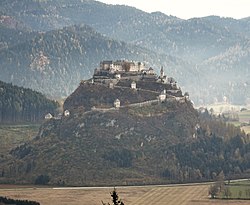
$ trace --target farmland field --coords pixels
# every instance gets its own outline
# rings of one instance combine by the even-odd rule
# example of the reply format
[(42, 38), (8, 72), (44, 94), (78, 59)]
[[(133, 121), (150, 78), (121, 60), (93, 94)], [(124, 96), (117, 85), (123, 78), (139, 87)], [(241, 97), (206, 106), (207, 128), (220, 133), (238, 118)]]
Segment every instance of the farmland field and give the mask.
[[(126, 205), (161, 205), (165, 204), (170, 205), (217, 205), (236, 204), (246, 205), (250, 202), (246, 200), (212, 200), (208, 198), (208, 193), (209, 185), (202, 185), (182, 186), (156, 186), (134, 187), (116, 187), (119, 196)], [(16, 187), (5, 185), (0, 185), (0, 196), (5, 196), (17, 199), (25, 199), (38, 201), (43, 205), (101, 205), (102, 201), (106, 203), (111, 202), (110, 192), (114, 189), (112, 188), (98, 188), (66, 189), (40, 188), (25, 188), (14, 186)]]
[[(245, 106), (233, 105), (234, 104), (225, 103), (221, 102), (223, 103), (218, 103), (212, 104), (205, 106), (209, 111), (212, 108), (214, 110), (215, 114), (218, 114), (223, 112), (234, 111), (239, 112), (244, 106), (245, 108)], [(248, 106), (246, 106), (247, 109), (250, 107)]]
[[(245, 133), (250, 134), (250, 110), (249, 105), (245, 107), (244, 106), (230, 105), (232, 104), (222, 103), (218, 103), (216, 104), (208, 105), (207, 108), (209, 111), (211, 108), (213, 109), (215, 114), (225, 113), (223, 114), (227, 117), (228, 117), (230, 112), (235, 113), (236, 113), (238, 117), (237, 121), (229, 121), (236, 126), (240, 126), (242, 130), (244, 130)], [(239, 111), (243, 108), (245, 108), (248, 110)], [(242, 123), (244, 123), (247, 125), (242, 126)]]
[(247, 111), (243, 111), (239, 112), (239, 121), (242, 122), (248, 123), (250, 120), (250, 110), (245, 110)]
[(240, 181), (231, 183), (226, 185), (225, 188), (230, 191), (226, 195), (225, 192), (221, 196), (222, 198), (239, 199), (246, 199), (250, 200), (250, 181), (248, 180), (246, 181)]

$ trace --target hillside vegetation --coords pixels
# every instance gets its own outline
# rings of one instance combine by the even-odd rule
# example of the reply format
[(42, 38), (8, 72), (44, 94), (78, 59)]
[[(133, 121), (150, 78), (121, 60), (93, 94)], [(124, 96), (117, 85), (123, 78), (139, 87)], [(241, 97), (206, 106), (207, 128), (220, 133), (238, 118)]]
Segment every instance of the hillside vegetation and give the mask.
[(47, 113), (52, 112), (50, 113), (55, 113), (58, 106), (59, 106), (57, 102), (52, 100), (47, 99), (44, 95), (38, 92), (25, 88), (16, 86), (0, 81), (0, 121), (1, 123), (36, 122), (41, 121)]
[[(108, 101), (114, 94), (123, 97), (122, 92), (118, 89), (110, 90), (99, 85), (85, 82), (81, 84), (78, 88), (65, 102), (64, 108), (70, 110), (70, 116), (64, 116), (60, 119), (52, 119), (47, 121), (42, 125), (36, 138), (10, 151), (10, 153), (2, 156), (0, 167), (1, 174), (0, 181), (6, 183), (24, 183), (70, 185), (127, 185), (176, 182), (185, 182), (207, 180), (213, 180), (223, 170), (227, 177), (249, 176), (249, 136), (244, 135), (239, 128), (237, 128), (211, 116), (206, 112), (199, 114), (193, 107), (191, 102), (185, 98), (168, 98), (164, 103), (157, 102), (141, 106), (125, 106), (118, 109), (103, 107), (102, 103), (111, 107), (113, 103)], [(151, 90), (142, 92), (128, 89), (126, 96), (128, 105), (144, 98), (155, 97)], [(91, 109), (96, 104), (103, 109)]]
[(29, 124), (9, 125), (2, 125), (1, 123), (0, 128), (0, 138), (1, 142), (0, 147), (0, 155), (3, 155), (7, 153), (11, 150), (22, 144), (26, 143), (34, 138), (37, 134), (39, 130), (40, 124)]

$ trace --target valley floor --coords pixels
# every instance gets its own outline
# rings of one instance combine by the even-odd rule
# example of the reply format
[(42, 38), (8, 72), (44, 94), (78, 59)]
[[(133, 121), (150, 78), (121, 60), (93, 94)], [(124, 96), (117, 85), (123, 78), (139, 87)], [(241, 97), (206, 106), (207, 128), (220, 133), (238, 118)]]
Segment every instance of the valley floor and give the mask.
[[(210, 185), (202, 185), (182, 186), (156, 186), (134, 187), (117, 187), (116, 189), (119, 196), (126, 205), (160, 205), (164, 204), (171, 205), (215, 205), (234, 204), (249, 205), (249, 200), (212, 200), (208, 198), (208, 190)], [(64, 189), (48, 188), (38, 187), (40, 188), (31, 187), (3, 185), (0, 185), (0, 196), (6, 196), (10, 198), (33, 200), (40, 202), (41, 205), (89, 205), (101, 205), (102, 201), (106, 203), (111, 202), (110, 192), (114, 189), (112, 188), (93, 188), (71, 189)]]

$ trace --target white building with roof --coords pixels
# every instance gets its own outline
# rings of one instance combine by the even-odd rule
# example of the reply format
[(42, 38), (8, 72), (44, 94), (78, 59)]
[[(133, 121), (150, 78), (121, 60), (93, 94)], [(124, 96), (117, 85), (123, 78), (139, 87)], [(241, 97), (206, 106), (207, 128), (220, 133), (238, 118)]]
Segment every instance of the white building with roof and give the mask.
[(118, 99), (117, 98), (114, 102), (114, 106), (115, 108), (119, 108), (120, 106), (120, 100)]

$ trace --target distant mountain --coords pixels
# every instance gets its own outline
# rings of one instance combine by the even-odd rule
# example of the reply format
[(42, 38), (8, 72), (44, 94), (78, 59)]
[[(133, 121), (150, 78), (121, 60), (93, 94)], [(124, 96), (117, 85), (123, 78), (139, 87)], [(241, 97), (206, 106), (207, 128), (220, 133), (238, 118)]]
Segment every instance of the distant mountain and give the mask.
[[(203, 84), (200, 89), (204, 89), (204, 94), (209, 95), (214, 95), (215, 99), (210, 99), (217, 101), (223, 101), (224, 95), (227, 99), (231, 99), (231, 102), (235, 104), (240, 104), (250, 98), (250, 39), (245, 41), (241, 42), (234, 46), (230, 48), (225, 52), (217, 56), (210, 58), (205, 61), (200, 65), (199, 69), (203, 74), (207, 80)], [(220, 78), (220, 84), (218, 84), (218, 75)], [(207, 69), (208, 66), (211, 69)]]
[[(20, 23), (26, 28), (32, 30), (39, 31), (43, 31), (52, 30), (56, 28), (61, 28), (70, 24), (66, 24), (67, 20), (65, 19), (61, 20), (61, 17), (58, 17), (57, 12), (54, 7), (53, 4), (51, 6), (49, 5), (54, 2), (53, 1), (49, 1), (29, 0), (20, 1), (16, 0), (4, 0), (0, 2), (0, 14), (5, 16), (9, 16), (11, 17)], [(60, 4), (60, 1), (57, 1), (57, 4)], [(62, 0), (61, 3), (63, 3)], [(62, 21), (63, 23), (60, 22)]]
[[(69, 1), (41, 1), (27, 0), (20, 3), (15, 0), (7, 1), (3, 7), (2, 12), (20, 19), (23, 23), (32, 29), (39, 31), (44, 31), (61, 28), (65, 26), (84, 23), (92, 27), (99, 32), (115, 39), (136, 44), (157, 52), (162, 52), (173, 55), (177, 55), (186, 59), (202, 60), (217, 54), (225, 50), (230, 46), (237, 42), (239, 38), (250, 37), (250, 31), (247, 26), (247, 22), (233, 19), (216, 17), (196, 18), (185, 21), (176, 17), (170, 16), (157, 12), (150, 14), (128, 6), (120, 6), (108, 5), (95, 1), (81, 1), (77, 0)], [(21, 12), (19, 7), (24, 8), (25, 12)]]
[(48, 99), (42, 94), (33, 90), (21, 87), (16, 86), (0, 81), (0, 123), (9, 123), (32, 122), (41, 122), (46, 114), (49, 113), (56, 114), (56, 109), (60, 106), (57, 102)]
[[(231, 102), (236, 102), (242, 104), (246, 104), (249, 100), (244, 91), (243, 93), (231, 89), (225, 90), (225, 86), (220, 83), (224, 81), (228, 84), (235, 79), (231, 78), (224, 79), (223, 76), (217, 76), (213, 80), (213, 85), (218, 92), (208, 92), (209, 95), (205, 94), (203, 88), (204, 82), (211, 81), (202, 70), (212, 70), (215, 74), (211, 64), (206, 63), (208, 59), (222, 55), (229, 49), (249, 40), (250, 38), (250, 22), (249, 18), (242, 19), (238, 20), (230, 18), (221, 18), (217, 16), (210, 16), (202, 18), (196, 18), (185, 20), (163, 14), (159, 12), (147, 13), (129, 6), (109, 5), (95, 1), (85, 0), (74, 0), (70, 1), (62, 0), (47, 0), (43, 1), (33, 0), (5, 0), (0, 2), (0, 12), (1, 16), (6, 16), (17, 24), (13, 23), (8, 28), (22, 29), (26, 31), (47, 32), (58, 30), (75, 25), (85, 24), (91, 26), (94, 30), (108, 38), (118, 42), (125, 42), (131, 45), (138, 46), (143, 50), (147, 50), (148, 55), (143, 60), (150, 62), (152, 66), (162, 64), (168, 70), (170, 75), (174, 76), (184, 89), (190, 92), (190, 95), (196, 104), (214, 102), (214, 99), (221, 99), (227, 93), (231, 93), (228, 97)], [(138, 55), (128, 56), (125, 51), (123, 58), (128, 58), (141, 60)], [(108, 57), (113, 59), (120, 56), (115, 54), (114, 49), (112, 56), (106, 55), (102, 55), (103, 58)], [(87, 65), (88, 69), (94, 68), (99, 59)], [(158, 56), (171, 56), (175, 59), (170, 62), (163, 57)], [(106, 48), (98, 47), (98, 52), (106, 52)], [(242, 65), (242, 73), (246, 73), (248, 68)], [(240, 72), (238, 79), (244, 79)], [(240, 100), (233, 97), (240, 94)], [(235, 66), (228, 65), (235, 68), (232, 72), (237, 72)], [(72, 91), (72, 87), (68, 89), (65, 93)], [(93, 56), (97, 56), (95, 52), (89, 54)], [(5, 41), (1, 40), (1, 44), (5, 45)], [(177, 67), (172, 62), (176, 61)], [(83, 79), (89, 76), (83, 75)], [(13, 63), (14, 68), (18, 66)], [(79, 79), (77, 72), (77, 75), (75, 79)]]
[(22, 44), (32, 39), (36, 33), (37, 32), (33, 32), (17, 29), (11, 28), (7, 26), (3, 25), (0, 25), (0, 31), (1, 35), (0, 40), (0, 52), (9, 48), (10, 48), (19, 44)]
[[(12, 42), (7, 39), (6, 45), (10, 44), (10, 47), (6, 46), (0, 51), (1, 73), (0, 79), (9, 82), (14, 82), (19, 85), (26, 87), (32, 88), (52, 96), (67, 96), (75, 89), (81, 80), (92, 76), (94, 69), (99, 66), (100, 61), (104, 59), (124, 59), (135, 60), (145, 62), (158, 70), (162, 64), (164, 66), (171, 65), (171, 71), (177, 73), (184, 78), (189, 73), (178, 73), (183, 68), (189, 65), (180, 59), (165, 55), (161, 55), (140, 47), (122, 42), (116, 41), (103, 36), (95, 31), (89, 26), (84, 25), (67, 27), (62, 29), (43, 33), (34, 33), (31, 39), (28, 35), (16, 45), (12, 45)], [(13, 38), (15, 38), (15, 29), (13, 33)]]

